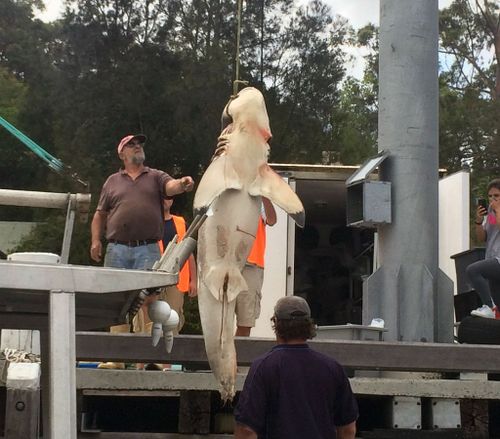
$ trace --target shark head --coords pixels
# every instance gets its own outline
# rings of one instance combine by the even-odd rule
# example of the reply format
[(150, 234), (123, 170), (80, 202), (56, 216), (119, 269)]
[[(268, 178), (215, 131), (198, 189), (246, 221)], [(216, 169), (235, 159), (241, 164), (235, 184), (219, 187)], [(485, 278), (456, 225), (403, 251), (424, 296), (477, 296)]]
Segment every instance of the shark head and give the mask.
[(245, 124), (255, 126), (266, 142), (272, 136), (266, 107), (264, 97), (260, 91), (253, 87), (246, 87), (239, 91), (237, 95), (232, 97), (225, 107), (222, 116), (222, 130), (231, 124)]

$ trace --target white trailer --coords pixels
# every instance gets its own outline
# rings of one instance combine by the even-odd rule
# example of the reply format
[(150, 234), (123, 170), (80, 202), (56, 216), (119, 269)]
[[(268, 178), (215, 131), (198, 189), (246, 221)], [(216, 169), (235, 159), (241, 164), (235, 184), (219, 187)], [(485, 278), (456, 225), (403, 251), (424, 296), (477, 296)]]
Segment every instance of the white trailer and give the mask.
[[(276, 208), (278, 220), (275, 226), (267, 228), (267, 239), (264, 283), (262, 293), (261, 314), (251, 335), (257, 337), (273, 337), (270, 321), (276, 301), (284, 295), (301, 295), (309, 301), (315, 321), (320, 325), (331, 325), (362, 322), (363, 279), (372, 273), (377, 264), (376, 230), (346, 226), (346, 181), (359, 167), (355, 166), (271, 164), (298, 194), (304, 205), (306, 213), (306, 228), (298, 229), (281, 209)], [(455, 267), (451, 255), (469, 249), (469, 173), (463, 171), (441, 178), (439, 185), (439, 267), (455, 282)], [(377, 179), (376, 171), (369, 178)]]

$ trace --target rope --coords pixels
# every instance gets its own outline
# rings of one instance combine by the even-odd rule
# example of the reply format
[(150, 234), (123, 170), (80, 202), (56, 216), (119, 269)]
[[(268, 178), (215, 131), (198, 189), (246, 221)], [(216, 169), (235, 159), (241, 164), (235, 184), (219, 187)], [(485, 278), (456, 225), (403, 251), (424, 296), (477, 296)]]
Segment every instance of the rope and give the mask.
[(237, 27), (236, 44), (235, 75), (235, 79), (233, 82), (233, 96), (236, 96), (238, 92), (238, 84), (248, 85), (248, 81), (244, 81), (239, 79), (240, 54), (240, 45), (241, 23), (242, 0), (238, 0), (237, 7), (238, 5), (237, 12)]
[(60, 160), (50, 154), (31, 139), (11, 124), (6, 120), (0, 116), (0, 125), (2, 126), (26, 146), (39, 157), (47, 163), (47, 166), (58, 173), (67, 173), (75, 180), (86, 187), (88, 187), (88, 183), (80, 179), (80, 177), (75, 173), (71, 172), (71, 168), (67, 166)]
[(13, 363), (40, 363), (40, 355), (31, 353), (17, 349), (5, 348), (1, 354), (0, 359), (3, 357), (6, 361)]

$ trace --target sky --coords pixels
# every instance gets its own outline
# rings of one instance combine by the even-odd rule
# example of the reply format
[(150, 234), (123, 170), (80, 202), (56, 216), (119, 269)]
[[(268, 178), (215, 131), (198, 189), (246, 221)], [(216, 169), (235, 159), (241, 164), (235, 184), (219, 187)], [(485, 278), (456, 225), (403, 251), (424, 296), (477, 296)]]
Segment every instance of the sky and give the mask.
[[(378, 25), (379, 21), (379, 7), (380, 3), (379, 0), (326, 0), (326, 2), (332, 9), (332, 11), (349, 19), (350, 23), (356, 28), (360, 28), (370, 22)], [(453, 0), (439, 0), (439, 8), (441, 9), (450, 5)]]
[[(379, 8), (379, 0), (324, 0), (331, 7), (333, 12), (343, 16), (347, 18), (356, 29), (370, 22), (378, 24)], [(38, 16), (45, 21), (51, 21), (59, 17), (63, 10), (63, 0), (44, 0), (46, 7), (46, 11)], [(439, 8), (447, 7), (452, 0), (439, 0)]]
[[(324, 0), (331, 8), (333, 13), (340, 15), (348, 19), (352, 26), (357, 29), (369, 23), (379, 24), (379, 0)], [(47, 10), (37, 16), (45, 21), (51, 21), (58, 18), (62, 13), (64, 9), (63, 4), (63, 0), (44, 0)], [(354, 58), (352, 62), (347, 66), (347, 73), (360, 79), (363, 71), (363, 64), (362, 60), (363, 54), (362, 49), (349, 48), (349, 51)], [(439, 5), (440, 9), (448, 6), (453, 0), (439, 0)], [(307, 0), (301, 0), (303, 4)]]

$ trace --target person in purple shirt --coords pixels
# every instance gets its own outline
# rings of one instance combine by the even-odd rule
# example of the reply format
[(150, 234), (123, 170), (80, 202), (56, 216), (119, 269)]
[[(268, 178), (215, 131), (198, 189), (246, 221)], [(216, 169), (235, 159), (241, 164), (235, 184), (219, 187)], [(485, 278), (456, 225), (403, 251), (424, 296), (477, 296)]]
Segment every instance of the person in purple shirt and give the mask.
[(274, 315), (271, 320), (278, 344), (269, 352), (255, 360), (252, 364), (234, 411), (236, 423), (235, 432), (235, 439), (355, 439), (356, 421), (358, 417), (358, 408), (347, 377), (341, 365), (332, 358), (313, 350), (306, 344), (307, 340), (315, 336), (315, 326), (312, 320), (309, 306), (305, 300), (298, 296), (289, 296), (280, 299), (275, 306)]

